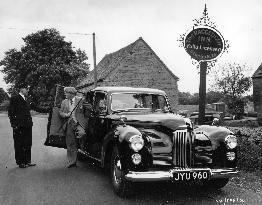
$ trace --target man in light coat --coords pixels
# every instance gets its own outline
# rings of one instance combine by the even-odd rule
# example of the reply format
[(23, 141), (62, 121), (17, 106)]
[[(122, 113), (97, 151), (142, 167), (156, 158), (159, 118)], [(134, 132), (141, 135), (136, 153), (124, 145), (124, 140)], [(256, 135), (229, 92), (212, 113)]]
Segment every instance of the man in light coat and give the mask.
[(85, 136), (85, 132), (84, 128), (86, 128), (78, 122), (77, 117), (79, 112), (83, 112), (82, 109), (82, 98), (76, 96), (77, 90), (73, 87), (65, 87), (64, 90), (65, 96), (66, 94), (66, 99), (62, 101), (61, 106), (59, 113), (61, 117), (66, 119), (67, 121), (64, 126), (63, 129), (65, 133), (66, 139), (67, 152), (68, 164), (67, 168), (76, 167), (77, 165), (77, 138), (81, 138), (84, 134)]

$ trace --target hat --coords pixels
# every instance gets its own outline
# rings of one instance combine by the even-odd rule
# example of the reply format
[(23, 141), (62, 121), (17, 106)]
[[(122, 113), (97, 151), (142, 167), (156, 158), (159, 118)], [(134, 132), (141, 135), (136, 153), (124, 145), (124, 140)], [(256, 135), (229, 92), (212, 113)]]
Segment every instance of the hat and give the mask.
[(74, 94), (78, 93), (77, 92), (77, 90), (73, 87), (65, 87), (64, 90), (64, 92)]

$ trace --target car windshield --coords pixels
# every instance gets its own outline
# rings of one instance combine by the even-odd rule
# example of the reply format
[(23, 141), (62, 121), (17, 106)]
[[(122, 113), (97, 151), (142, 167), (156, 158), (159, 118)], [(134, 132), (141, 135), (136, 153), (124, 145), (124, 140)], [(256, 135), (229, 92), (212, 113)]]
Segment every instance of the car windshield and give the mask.
[(151, 94), (145, 93), (147, 94), (141, 93), (113, 93), (111, 99), (112, 99), (111, 104), (111, 110), (114, 111), (118, 112), (125, 111), (142, 111), (161, 112), (168, 112), (168, 108), (167, 103), (165, 96), (157, 94)]

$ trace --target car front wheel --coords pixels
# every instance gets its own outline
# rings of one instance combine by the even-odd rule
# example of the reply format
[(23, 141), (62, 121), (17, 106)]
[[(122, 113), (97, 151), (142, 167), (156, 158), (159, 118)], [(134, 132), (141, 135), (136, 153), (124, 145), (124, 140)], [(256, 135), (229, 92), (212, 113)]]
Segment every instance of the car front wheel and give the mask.
[(229, 181), (229, 179), (227, 178), (223, 178), (219, 179), (212, 179), (207, 181), (203, 181), (203, 184), (204, 188), (215, 189), (220, 189), (224, 187)]
[(130, 187), (130, 183), (125, 179), (123, 170), (122, 169), (122, 165), (120, 159), (119, 152), (117, 148), (118, 147), (114, 147), (111, 157), (111, 179), (114, 191), (116, 194), (122, 197), (127, 195), (129, 192)]

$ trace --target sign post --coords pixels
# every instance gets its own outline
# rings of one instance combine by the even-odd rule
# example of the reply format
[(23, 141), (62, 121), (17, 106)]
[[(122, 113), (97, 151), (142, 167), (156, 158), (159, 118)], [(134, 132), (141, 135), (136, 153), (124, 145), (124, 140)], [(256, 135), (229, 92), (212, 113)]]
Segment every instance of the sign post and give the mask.
[(205, 113), (206, 95), (206, 78), (207, 66), (207, 62), (205, 61), (201, 62), (200, 63), (200, 78), (199, 95), (199, 110), (198, 123), (200, 124), (204, 124), (205, 120)]
[[(225, 47), (225, 42), (221, 34), (213, 27), (206, 24), (204, 25), (197, 25), (197, 28), (193, 28), (188, 34), (183, 37), (183, 45), (186, 51), (191, 57), (193, 59), (199, 62), (200, 68), (200, 75), (199, 98), (199, 119), (198, 124), (205, 124), (205, 115), (206, 93), (206, 80), (207, 66), (209, 61), (213, 61), (219, 57), (224, 51)], [(205, 5), (204, 15), (203, 19), (209, 19), (207, 16), (207, 10)]]

